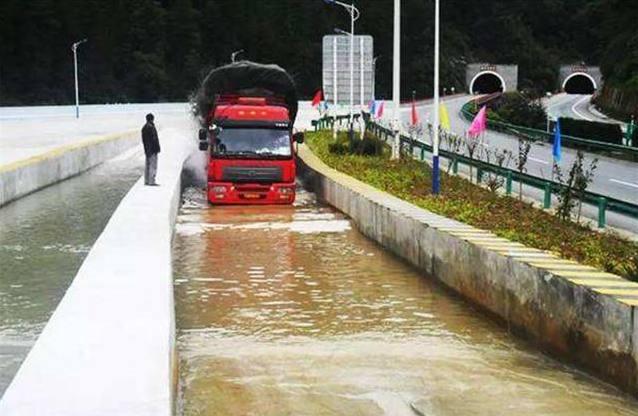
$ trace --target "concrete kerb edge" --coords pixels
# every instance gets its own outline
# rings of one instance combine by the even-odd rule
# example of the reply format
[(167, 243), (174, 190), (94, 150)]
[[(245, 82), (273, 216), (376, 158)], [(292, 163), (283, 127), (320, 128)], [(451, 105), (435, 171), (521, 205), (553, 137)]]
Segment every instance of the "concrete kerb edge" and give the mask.
[[(638, 284), (561, 259), (552, 254), (533, 249), (521, 249), (521, 244), (511, 243), (512, 249), (508, 250), (506, 240), (496, 249), (490, 249), (485, 240), (485, 231), (442, 217), (410, 204), (336, 171), (324, 164), (305, 146), (299, 148), (299, 171), (302, 178), (319, 198), (348, 215), (362, 233), (429, 275), (451, 290), (505, 323), (518, 334), (524, 336), (555, 356), (574, 363), (634, 395), (638, 394), (638, 331), (638, 319), (634, 312), (635, 306), (618, 296), (605, 294), (601, 289), (609, 285), (625, 288), (638, 298)], [(576, 269), (568, 272), (551, 269), (566, 265)], [(475, 237), (467, 230), (475, 230)], [(455, 227), (463, 231), (456, 234)], [(584, 280), (577, 279), (580, 273)]]
[(56, 183), (77, 175), (98, 165), (130, 148), (136, 144), (136, 129), (124, 132), (107, 135), (63, 146), (33, 157), (0, 166), (0, 206)]

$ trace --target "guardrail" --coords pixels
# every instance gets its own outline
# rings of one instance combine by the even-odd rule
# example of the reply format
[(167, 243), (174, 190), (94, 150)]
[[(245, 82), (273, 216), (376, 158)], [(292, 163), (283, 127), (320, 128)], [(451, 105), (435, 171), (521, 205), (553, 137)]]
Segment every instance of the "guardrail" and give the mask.
[[(543, 207), (547, 209), (551, 208), (552, 196), (567, 188), (559, 183), (537, 177), (511, 169), (502, 167), (446, 150), (440, 149), (439, 153), (441, 157), (449, 160), (452, 165), (452, 173), (458, 174), (460, 164), (476, 169), (476, 182), (481, 183), (486, 173), (495, 174), (504, 179), (505, 193), (510, 196), (513, 192), (513, 183), (517, 182), (540, 190), (544, 193), (543, 202)], [(583, 195), (583, 202), (598, 207), (598, 228), (606, 228), (606, 212), (612, 212), (633, 218), (638, 220), (638, 205), (596, 193), (586, 191)], [(410, 154), (414, 155), (415, 149), (420, 150), (420, 160), (424, 160), (426, 152), (432, 153), (433, 149), (431, 145), (409, 137), (400, 135), (400, 147), (409, 146)], [(386, 143), (394, 138), (394, 132), (390, 129), (373, 122), (368, 122), (367, 127), (373, 134)], [(335, 120), (327, 118), (313, 121), (313, 125), (316, 131), (331, 127)], [(347, 119), (349, 116), (337, 116), (336, 120)]]
[[(586, 139), (565, 135), (561, 135), (562, 145), (589, 151), (596, 151), (614, 154), (620, 154), (628, 158), (629, 160), (638, 161), (638, 147), (634, 147), (603, 142)], [(488, 119), (488, 128), (497, 131), (502, 132), (534, 141), (540, 141), (549, 143), (553, 143), (553, 134), (545, 131)], [(471, 100), (463, 106), (461, 110), (461, 114), (467, 121), (472, 121), (476, 115), (470, 110), (474, 104)]]

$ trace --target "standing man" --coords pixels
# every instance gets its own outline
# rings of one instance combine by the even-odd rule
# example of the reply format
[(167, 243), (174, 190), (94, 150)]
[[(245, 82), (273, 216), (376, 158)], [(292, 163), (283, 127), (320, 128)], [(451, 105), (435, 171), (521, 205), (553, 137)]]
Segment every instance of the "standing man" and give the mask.
[(146, 114), (146, 123), (142, 129), (142, 139), (146, 158), (144, 178), (145, 180), (145, 185), (150, 186), (159, 186), (156, 182), (156, 178), (158, 159), (158, 155), (160, 152), (160, 146), (157, 131), (154, 124), (154, 118), (153, 114)]

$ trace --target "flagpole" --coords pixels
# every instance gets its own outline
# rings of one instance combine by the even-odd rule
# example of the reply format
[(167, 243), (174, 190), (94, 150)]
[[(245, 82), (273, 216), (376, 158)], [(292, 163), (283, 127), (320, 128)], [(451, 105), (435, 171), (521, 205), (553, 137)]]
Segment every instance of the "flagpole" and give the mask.
[(440, 103), (439, 85), (440, 77), (439, 59), (440, 49), (440, 0), (435, 0), (435, 44), (434, 53), (435, 57), (434, 68), (434, 114), (433, 137), (433, 158), (432, 191), (434, 195), (440, 195), (440, 180), (439, 157), (439, 137), (440, 115), (440, 111), (439, 107)]

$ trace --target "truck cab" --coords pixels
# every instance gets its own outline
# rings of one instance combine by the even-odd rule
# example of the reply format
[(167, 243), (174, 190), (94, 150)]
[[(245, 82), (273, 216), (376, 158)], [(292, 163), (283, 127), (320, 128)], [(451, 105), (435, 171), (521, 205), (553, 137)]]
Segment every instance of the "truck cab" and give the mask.
[(222, 95), (215, 98), (215, 106), (207, 117), (206, 128), (200, 130), (200, 150), (208, 151), (207, 183), (208, 200), (214, 205), (247, 204), (292, 204), (295, 199), (295, 179), (296, 175), (294, 142), (303, 143), (303, 133), (294, 134), (290, 112), (285, 100), (275, 97), (254, 97), (234, 95)]

